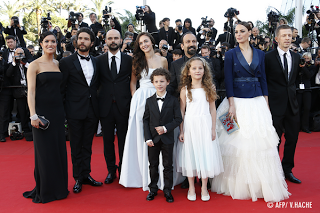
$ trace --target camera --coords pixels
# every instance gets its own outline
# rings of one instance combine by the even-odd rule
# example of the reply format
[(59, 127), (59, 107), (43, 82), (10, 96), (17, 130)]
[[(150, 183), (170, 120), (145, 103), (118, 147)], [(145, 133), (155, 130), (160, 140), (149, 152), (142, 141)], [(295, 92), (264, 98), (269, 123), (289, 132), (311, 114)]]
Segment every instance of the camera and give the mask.
[(182, 25), (178, 25), (178, 30), (181, 31), (182, 31), (183, 27)]
[(270, 21), (273, 25), (273, 23), (277, 23), (279, 20), (280, 15), (273, 11), (270, 11), (267, 16), (269, 23)]
[(19, 132), (19, 127), (17, 125), (13, 125), (12, 128), (11, 130), (10, 128), (10, 139), (13, 140), (19, 140), (23, 139), (23, 134)]
[(300, 65), (304, 65), (306, 62), (304, 58), (302, 56), (300, 59)]
[(75, 28), (75, 25), (79, 16), (80, 16), (80, 13), (76, 13), (72, 11), (69, 13), (69, 16), (67, 20), (69, 20), (71, 24), (72, 28)]
[(47, 17), (42, 17), (41, 22), (40, 24), (42, 29), (42, 33), (48, 31), (49, 25), (49, 20), (51, 20), (50, 13), (47, 13)]
[(224, 17), (229, 18), (233, 18), (235, 14), (236, 15), (239, 15), (239, 11), (234, 8), (230, 7), (232, 8), (227, 9), (226, 14), (225, 12)]
[(15, 63), (19, 64), (17, 63), (19, 63), (24, 59), (25, 59), (24, 53), (18, 53), (18, 55), (13, 57), (15, 58)]
[(211, 22), (207, 20), (207, 15), (204, 19), (204, 17), (201, 18), (202, 22), (201, 20), (201, 25), (206, 28), (210, 27), (209, 26), (209, 22)]
[(163, 46), (162, 44), (162, 49), (167, 50), (168, 50), (168, 46), (164, 44)]
[(15, 16), (13, 16), (12, 19), (14, 23), (14, 25), (16, 28), (18, 24), (19, 26), (19, 18)]
[(138, 20), (142, 20), (144, 16), (144, 12), (145, 6), (136, 6), (136, 17), (138, 17)]
[(109, 26), (108, 21), (108, 20), (110, 16), (107, 14), (110, 14), (112, 10), (111, 7), (105, 6), (105, 9), (101, 12), (103, 13), (102, 20), (104, 22), (104, 26), (107, 27)]
[(258, 44), (263, 45), (266, 43), (265, 38), (265, 36), (264, 35), (260, 35), (256, 38), (258, 39)]
[(319, 10), (319, 6), (316, 6), (315, 9), (313, 5), (311, 5), (309, 10), (306, 11), (306, 12), (309, 16), (309, 20), (314, 21), (315, 17), (314, 17), (316, 13), (319, 13), (320, 11)]

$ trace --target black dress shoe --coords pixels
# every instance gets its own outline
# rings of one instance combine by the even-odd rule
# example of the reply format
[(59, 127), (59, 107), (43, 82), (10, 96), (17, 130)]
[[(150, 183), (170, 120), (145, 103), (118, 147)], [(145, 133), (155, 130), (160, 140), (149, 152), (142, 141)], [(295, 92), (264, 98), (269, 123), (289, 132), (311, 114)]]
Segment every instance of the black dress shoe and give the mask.
[(102, 130), (100, 133), (96, 134), (96, 137), (102, 137), (103, 135)]
[(302, 131), (310, 134), (312, 132), (308, 129), (302, 129)]
[(101, 182), (98, 182), (94, 180), (91, 176), (86, 177), (88, 178), (83, 179), (82, 184), (88, 184), (92, 186), (100, 186), (104, 183)]
[(82, 188), (82, 184), (80, 180), (76, 180), (76, 182), (73, 188), (73, 192), (76, 193), (77, 193), (81, 192)]
[(164, 195), (166, 199), (166, 201), (170, 203), (174, 202), (174, 199), (171, 193), (172, 192), (165, 192)]
[(116, 178), (116, 174), (114, 173), (109, 173), (106, 178), (105, 181), (106, 184), (108, 184), (112, 183), (115, 178)]
[(189, 188), (189, 184), (187, 176), (186, 179), (182, 182), (181, 187), (181, 188), (185, 189)]
[(6, 141), (5, 137), (0, 137), (0, 142), (6, 142)]
[(151, 190), (147, 196), (146, 200), (149, 201), (153, 200), (156, 195), (157, 195), (157, 192), (151, 192)]
[(286, 173), (285, 176), (285, 178), (291, 182), (300, 184), (302, 182), (294, 176), (293, 173)]

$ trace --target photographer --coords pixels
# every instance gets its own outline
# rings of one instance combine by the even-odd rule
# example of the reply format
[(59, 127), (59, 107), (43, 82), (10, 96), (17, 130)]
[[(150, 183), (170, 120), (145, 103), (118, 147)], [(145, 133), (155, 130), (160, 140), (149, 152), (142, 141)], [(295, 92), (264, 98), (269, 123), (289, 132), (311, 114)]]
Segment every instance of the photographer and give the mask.
[(89, 27), (89, 25), (87, 23), (83, 22), (83, 14), (81, 13), (80, 12), (77, 18), (78, 22), (78, 29), (80, 29), (82, 27)]
[(95, 34), (96, 37), (98, 32), (101, 29), (103, 29), (102, 25), (97, 21), (97, 17), (95, 13), (90, 13), (89, 17), (92, 23), (90, 26), (90, 27)]
[(5, 44), (5, 40), (3, 34), (4, 29), (2, 24), (0, 21), (0, 47), (4, 46)]
[(299, 45), (298, 53), (301, 55), (303, 55), (306, 51), (307, 53), (307, 49), (310, 47), (311, 43), (311, 39), (307, 37), (305, 37), (305, 39), (304, 37)]
[[(11, 35), (10, 35), (5, 38), (7, 45), (7, 49), (4, 49), (3, 52), (2, 56), (7, 63), (7, 64), (11, 64), (12, 63), (14, 58), (14, 54), (16, 50), (17, 46), (17, 43), (15, 37)], [(27, 62), (31, 63), (33, 59), (32, 56), (28, 50), (28, 49), (22, 47), (22, 48), (24, 51), (27, 61)]]
[(27, 73), (27, 69), (29, 65), (29, 63), (25, 55), (25, 51), (21, 48), (17, 48), (14, 53), (14, 56), (12, 62), (9, 66), (6, 74), (11, 80), (11, 84), (14, 86), (19, 86), (18, 88), (14, 88), (13, 91), (13, 97), (16, 99), (17, 107), (21, 120), (21, 124), (22, 130), (25, 134), (31, 132), (31, 130), (29, 127), (29, 112), (27, 102), (27, 78), (26, 80)]
[(127, 26), (128, 33), (129, 32), (133, 33), (133, 41), (135, 41), (138, 35), (135, 31), (135, 28), (133, 24), (131, 23), (130, 22)]
[(266, 52), (270, 51), (274, 48), (272, 48), (271, 38), (267, 36), (265, 37), (265, 41), (264, 50), (262, 51)]
[(121, 52), (122, 52), (128, 55), (133, 56), (134, 43), (132, 39), (133, 38), (127, 37), (123, 40), (123, 46), (122, 44)]
[(293, 31), (292, 36), (292, 43), (296, 44), (297, 46), (301, 43), (301, 39), (298, 34), (298, 30), (296, 28), (292, 27), (292, 33)]
[(122, 32), (120, 23), (118, 21), (113, 15), (109, 14), (107, 14), (111, 16), (110, 23), (111, 28), (114, 29), (118, 30), (120, 33), (120, 34), (122, 38)]
[(161, 40), (159, 44), (159, 48), (161, 52), (161, 56), (165, 57), (166, 58), (168, 63), (168, 67), (170, 67), (172, 60), (173, 62), (173, 57), (171, 53), (168, 52), (170, 48), (169, 49), (169, 45), (167, 41), (165, 40)]
[(234, 47), (235, 43), (234, 35), (233, 33), (233, 29), (230, 29), (230, 28), (227, 23), (227, 21), (224, 25), (224, 30), (223, 28), (224, 33), (219, 35), (217, 40), (216, 40), (215, 44), (217, 47), (220, 42), (221, 44), (225, 42), (229, 43), (231, 47)]
[(255, 28), (252, 28), (252, 33), (250, 37), (250, 43), (253, 47), (258, 48), (259, 48), (258, 42), (258, 38), (259, 34), (260, 33), (258, 28), (257, 27), (253, 27)]
[(185, 33), (189, 31), (193, 33), (195, 35), (196, 35), (196, 31), (195, 30), (192, 26), (192, 22), (190, 18), (186, 18), (184, 21), (183, 29), (183, 33)]
[(144, 13), (140, 15), (139, 16), (138, 11), (135, 16), (137, 20), (141, 20), (141, 17), (144, 22), (146, 26), (147, 31), (150, 33), (156, 33), (158, 30), (155, 23), (155, 14), (148, 5), (144, 5), (146, 6), (142, 7), (142, 11), (140, 12)]
[(199, 46), (202, 46), (203, 43), (205, 43), (205, 41), (210, 41), (208, 40), (214, 41), (216, 37), (217, 31), (213, 26), (214, 24), (214, 20), (211, 18), (208, 22), (207, 18), (202, 18), (202, 22), (200, 26), (197, 29), (197, 33), (198, 31), (197, 37), (199, 44)]
[(78, 31), (78, 29), (76, 28), (72, 28), (71, 32), (67, 32), (65, 36), (65, 40), (63, 41), (62, 42), (63, 51), (69, 51), (73, 53), (75, 52), (75, 48), (76, 44), (75, 43), (75, 37)]
[(320, 36), (319, 38), (320, 32), (320, 12), (318, 8), (314, 9), (312, 5), (311, 8), (311, 9), (307, 11), (306, 22), (304, 24), (305, 28), (308, 32), (309, 33), (313, 34), (314, 29), (316, 31), (316, 35), (318, 46), (320, 43)]
[(181, 19), (177, 19), (175, 22), (176, 25), (175, 30), (175, 41), (173, 47), (174, 45), (173, 49), (181, 49), (181, 39), (184, 32), (183, 33), (183, 28), (182, 24)]
[[(162, 20), (164, 24), (164, 27), (159, 30), (159, 35), (160, 44), (162, 40), (166, 40), (168, 44), (167, 44), (169, 48), (167, 51), (169, 50), (169, 51), (173, 50), (173, 48), (175, 36), (176, 35), (174, 30), (171, 26), (170, 28), (170, 20), (169, 18), (165, 18)], [(160, 47), (159, 47), (160, 49), (162, 48)]]
[[(210, 46), (206, 45), (202, 45), (204, 46), (201, 46), (201, 56), (205, 58), (210, 59), (212, 63), (214, 71), (215, 71), (215, 80), (220, 82), (220, 79), (222, 75), (221, 69), (220, 60), (214, 57), (212, 57), (211, 50)], [(219, 89), (219, 84), (217, 84), (217, 88)]]
[(26, 46), (25, 39), (24, 41), (23, 35), (27, 33), (24, 28), (23, 26), (20, 26), (19, 19), (17, 16), (12, 16), (10, 25), (5, 28), (4, 33), (11, 35), (15, 37), (17, 41), (17, 46), (20, 46), (25, 48)]
[(7, 77), (6, 75), (6, 71), (8, 66), (6, 61), (4, 60), (3, 55), (3, 51), (1, 48), (0, 53), (0, 142), (6, 142), (5, 136), (6, 138), (8, 135), (8, 127), (10, 120), (10, 112), (12, 100), (12, 92), (10, 88), (4, 88), (11, 85), (10, 81)]
[(299, 106), (300, 112), (301, 131), (308, 133), (312, 133), (309, 129), (309, 115), (311, 107), (311, 89), (310, 91), (311, 83), (311, 77), (314, 76), (315, 72), (316, 72), (316, 68), (313, 64), (311, 53), (307, 52), (302, 55), (301, 64), (305, 64), (305, 68), (301, 69), (296, 80), (297, 94), (297, 98)]

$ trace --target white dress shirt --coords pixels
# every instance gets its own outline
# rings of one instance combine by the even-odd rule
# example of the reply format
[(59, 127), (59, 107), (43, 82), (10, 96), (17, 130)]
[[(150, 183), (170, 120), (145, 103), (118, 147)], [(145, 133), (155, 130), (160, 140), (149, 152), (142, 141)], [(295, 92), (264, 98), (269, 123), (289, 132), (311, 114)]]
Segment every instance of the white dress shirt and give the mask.
[(16, 50), (17, 49), (11, 50), (9, 48), (8, 61), (7, 63), (12, 63), (13, 61), (14, 54)]
[(288, 64), (288, 80), (291, 72), (292, 66), (292, 57), (289, 50), (286, 52), (285, 52), (281, 49), (279, 47), (279, 45), (277, 48), (282, 64), (284, 70), (284, 53), (287, 53), (286, 56)]
[[(81, 59), (79, 55), (77, 55), (78, 58), (82, 69), (88, 85), (90, 86), (93, 74), (94, 74), (94, 69), (91, 58), (90, 59), (89, 61), (85, 60), (86, 59)], [(90, 57), (89, 54), (88, 57)]]
[(109, 50), (108, 53), (108, 57), (109, 69), (111, 72), (111, 67), (112, 57), (115, 56), (116, 66), (117, 70), (117, 74), (118, 74), (120, 70), (121, 60), (121, 52), (119, 49), (118, 51), (114, 56)]

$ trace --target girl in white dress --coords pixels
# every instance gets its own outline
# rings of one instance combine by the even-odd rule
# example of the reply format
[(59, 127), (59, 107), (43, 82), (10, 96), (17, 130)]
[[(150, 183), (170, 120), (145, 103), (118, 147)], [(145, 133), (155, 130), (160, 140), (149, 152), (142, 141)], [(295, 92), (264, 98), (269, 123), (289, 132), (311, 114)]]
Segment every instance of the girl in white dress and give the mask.
[(207, 184), (208, 178), (212, 178), (217, 175), (223, 172), (223, 165), (218, 142), (216, 138), (216, 132), (215, 128), (216, 124), (216, 111), (215, 102), (217, 95), (213, 88), (212, 78), (209, 66), (203, 58), (198, 57), (194, 57), (187, 62), (181, 74), (181, 83), (180, 102), (181, 112), (184, 120), (180, 126), (179, 145), (180, 143), (178, 158), (178, 172), (182, 172), (183, 176), (188, 176), (189, 189), (187, 198), (191, 201), (196, 201), (196, 196), (194, 182), (195, 175), (202, 179), (201, 198), (204, 201), (208, 201), (210, 198), (207, 188)]
[[(166, 58), (154, 54), (154, 48), (155, 42), (153, 37), (148, 33), (144, 32), (139, 34), (135, 42), (135, 46), (133, 56), (133, 65), (131, 81), (131, 85), (130, 85), (132, 96), (127, 133), (125, 143), (120, 178), (119, 183), (126, 187), (133, 187), (138, 188), (142, 187), (144, 191), (149, 190), (148, 185), (150, 181), (149, 175), (148, 162), (148, 149), (144, 139), (143, 124), (143, 116), (145, 108), (146, 99), (153, 95), (157, 91), (151, 82), (150, 77), (153, 71), (157, 68), (163, 67), (163, 68), (168, 69), (168, 64)], [(159, 189), (163, 189), (164, 184), (162, 175), (159, 179), (160, 184), (158, 185)], [(140, 86), (136, 91), (136, 86), (138, 79)], [(175, 173), (174, 175), (174, 181), (175, 179)]]

